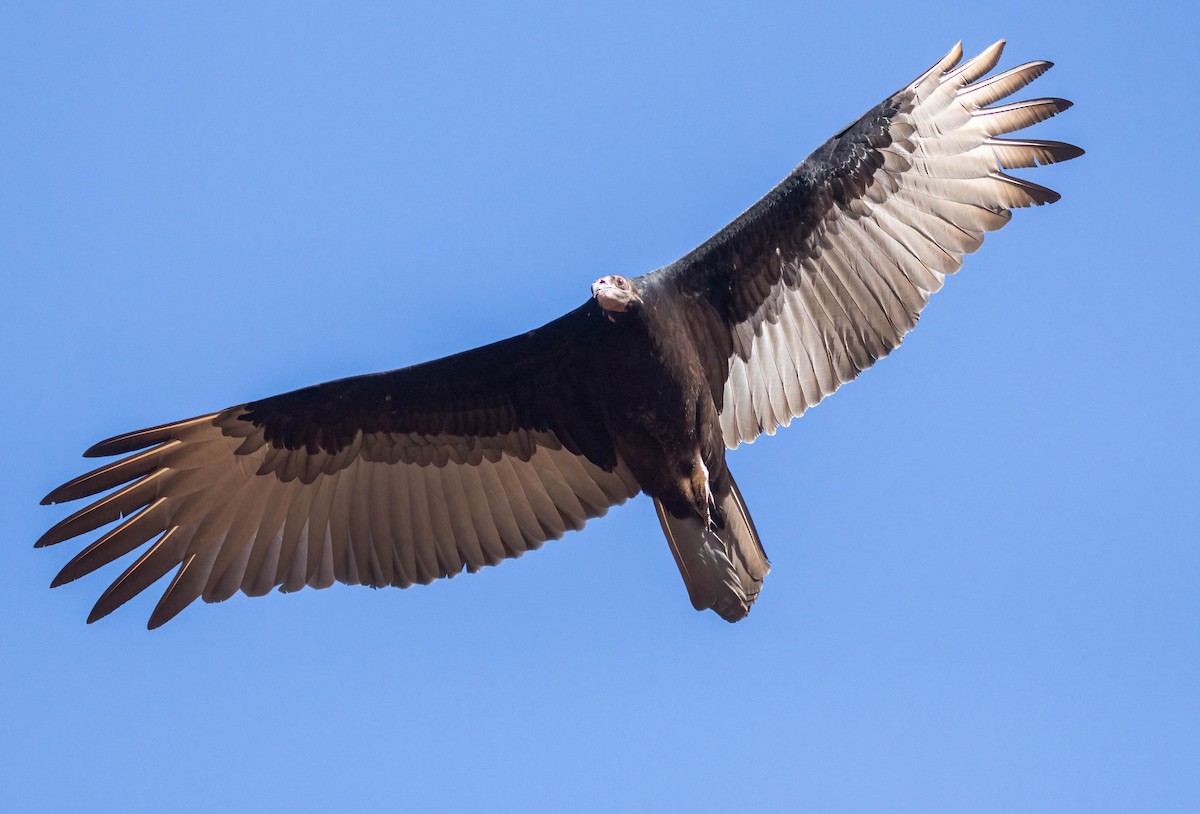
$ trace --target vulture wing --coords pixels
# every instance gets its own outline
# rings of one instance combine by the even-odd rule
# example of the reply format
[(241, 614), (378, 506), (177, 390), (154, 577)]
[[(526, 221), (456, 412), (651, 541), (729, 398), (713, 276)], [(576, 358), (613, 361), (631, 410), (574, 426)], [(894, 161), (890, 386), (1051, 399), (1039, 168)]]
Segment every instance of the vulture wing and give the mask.
[(1054, 202), (1060, 196), (1044, 187), (1004, 174), (1001, 170), (1053, 163), (1082, 155), (1080, 148), (1057, 142), (999, 138), (1067, 110), (1071, 103), (1051, 98), (990, 106), (1044, 74), (1051, 62), (1032, 62), (981, 80), (998, 62), (1003, 40), (955, 69), (962, 53), (960, 45), (920, 77), (822, 145), (771, 192), (713, 238), (677, 262), (648, 276), (651, 284), (674, 287), (703, 313), (693, 329), (723, 363), (709, 366), (710, 384), (721, 411), (722, 434), (730, 449), (786, 424), (894, 349), (915, 324), (928, 299), (961, 264), (963, 255), (980, 247), (984, 234), (1008, 223), (1011, 209)]
[(53, 584), (70, 582), (146, 544), (143, 554), (102, 594), (88, 621), (100, 619), (175, 568), (176, 574), (150, 618), (151, 629), (166, 622), (196, 599), (220, 602), (239, 590), (251, 595), (344, 583), (403, 587), (482, 568), (534, 548), (639, 493), (638, 484), (617, 458), (589, 384), (587, 346), (602, 315), (593, 302), (535, 331), (462, 354), (400, 370), (330, 382), (199, 417), (112, 438), (88, 449), (87, 456), (128, 455), (55, 489), (43, 503), (75, 500), (120, 487), (52, 527), (36, 545), (54, 544), (123, 520), (68, 562)]

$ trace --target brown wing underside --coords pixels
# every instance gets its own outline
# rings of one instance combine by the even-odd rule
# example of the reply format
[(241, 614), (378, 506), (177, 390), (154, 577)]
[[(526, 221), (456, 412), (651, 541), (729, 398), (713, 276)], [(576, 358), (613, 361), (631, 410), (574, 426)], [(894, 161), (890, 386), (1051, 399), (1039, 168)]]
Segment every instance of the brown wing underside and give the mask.
[(250, 595), (343, 583), (402, 587), (479, 569), (541, 546), (639, 492), (638, 484), (619, 460), (587, 391), (586, 347), (595, 310), (586, 306), (539, 330), (467, 353), (407, 369), (324, 384), (188, 420), (119, 436), (92, 447), (88, 455), (128, 455), (55, 489), (45, 503), (88, 498), (116, 488), (47, 531), (37, 545), (55, 544), (120, 521), (68, 563), (53, 584), (70, 582), (138, 549), (141, 554), (101, 596), (88, 621), (102, 617), (173, 570), (176, 574), (150, 618), (151, 628), (163, 624), (197, 598), (220, 602), (239, 590)]
[(894, 349), (917, 320), (928, 299), (961, 264), (963, 255), (979, 248), (985, 233), (1005, 226), (1013, 208), (1056, 202), (1057, 193), (1003, 171), (1063, 161), (1083, 154), (1077, 147), (1057, 142), (999, 138), (1066, 110), (1070, 103), (1056, 98), (991, 106), (1047, 71), (1050, 62), (1033, 62), (983, 79), (1000, 57), (1002, 41), (955, 69), (962, 52), (959, 46), (920, 77), (821, 146), (775, 189), (705, 244), (672, 265), (650, 275), (654, 284), (675, 286), (698, 313), (695, 322), (712, 346), (728, 351), (721, 364), (709, 368), (714, 397), (721, 406), (722, 431), (730, 448), (787, 424)]

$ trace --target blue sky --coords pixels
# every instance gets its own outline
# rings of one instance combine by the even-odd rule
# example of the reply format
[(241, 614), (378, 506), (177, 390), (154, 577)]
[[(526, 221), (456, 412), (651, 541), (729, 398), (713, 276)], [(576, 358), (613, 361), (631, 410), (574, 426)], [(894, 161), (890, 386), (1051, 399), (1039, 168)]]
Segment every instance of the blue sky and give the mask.
[[(1042, 3), (689, 4), (302, 4), (6, 4), (0, 12), (0, 262), (6, 306), (0, 334), (6, 376), (1, 619), (5, 810), (362, 810), (527, 810), (1189, 811), (1200, 795), (1200, 554), (1196, 530), (1195, 211), (1194, 11), (1181, 5), (1090, 4), (1085, 13)], [(346, 588), (194, 606), (156, 633), (143, 629), (157, 590), (91, 627), (83, 619), (116, 568), (50, 592), (46, 585), (75, 549), (32, 550), (31, 543), (70, 507), (38, 507), (46, 491), (83, 470), (79, 453), (99, 438), (333, 378), (414, 363), (523, 331), (580, 304), (600, 274), (639, 274), (687, 252), (769, 189), (817, 144), (932, 63), (961, 37), (972, 54), (1003, 35), (1010, 42), (1002, 67), (1046, 57), (1059, 65), (1024, 95), (1066, 96), (1077, 106), (1034, 134), (1085, 146), (1086, 158), (1030, 176), (1064, 193), (1060, 205), (1020, 213), (952, 278), (899, 351), (788, 429), (729, 458), (775, 566), (751, 618), (735, 626), (693, 611), (644, 497), (517, 562), (410, 592)]]

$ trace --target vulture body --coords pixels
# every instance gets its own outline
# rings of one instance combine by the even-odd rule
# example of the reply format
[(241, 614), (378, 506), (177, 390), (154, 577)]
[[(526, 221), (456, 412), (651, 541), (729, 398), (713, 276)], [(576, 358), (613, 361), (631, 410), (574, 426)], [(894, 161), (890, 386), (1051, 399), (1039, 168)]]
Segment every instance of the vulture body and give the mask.
[(734, 622), (748, 614), (770, 566), (725, 459), (725, 450), (786, 425), (897, 346), (932, 294), (989, 232), (1008, 223), (1011, 208), (1054, 202), (1057, 193), (1001, 171), (1074, 158), (1083, 151), (1059, 142), (999, 138), (1063, 111), (1070, 103), (1054, 98), (995, 105), (1051, 67), (1046, 61), (1029, 63), (986, 78), (1003, 49), (1000, 42), (958, 67), (960, 47), (820, 147), (769, 194), (706, 243), (671, 265), (632, 280), (613, 275), (598, 279), (586, 304), (541, 328), (491, 345), (405, 369), (331, 382), (103, 441), (86, 456), (125, 456), (51, 491), (46, 504), (104, 495), (50, 529), (36, 545), (55, 544), (121, 520), (73, 558), (52, 584), (70, 582), (138, 549), (142, 552), (101, 596), (87, 621), (101, 618), (173, 570), (175, 574), (149, 620), (159, 626), (198, 598), (220, 602), (239, 590), (250, 595), (343, 583), (406, 587), (517, 557), (643, 491), (651, 497), (693, 604)]

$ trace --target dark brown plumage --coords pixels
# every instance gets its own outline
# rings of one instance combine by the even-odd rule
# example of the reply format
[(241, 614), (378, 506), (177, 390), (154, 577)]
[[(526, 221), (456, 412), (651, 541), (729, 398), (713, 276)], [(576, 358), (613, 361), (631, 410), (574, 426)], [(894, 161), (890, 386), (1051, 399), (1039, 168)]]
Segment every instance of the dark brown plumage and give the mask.
[(1061, 112), (1069, 103), (1055, 99), (988, 107), (1044, 73), (1050, 63), (1034, 62), (982, 80), (1000, 56), (1000, 42), (958, 68), (960, 48), (819, 148), (767, 196), (710, 240), (677, 262), (632, 281), (612, 275), (596, 282), (588, 303), (539, 329), (482, 348), (392, 372), (335, 381), (103, 441), (87, 456), (128, 455), (55, 489), (43, 502), (54, 503), (109, 493), (51, 528), (36, 545), (52, 545), (121, 520), (64, 566), (54, 585), (73, 580), (140, 548), (142, 553), (99, 599), (88, 621), (102, 617), (174, 569), (176, 574), (150, 618), (150, 627), (161, 625), (197, 598), (219, 602), (239, 590), (251, 595), (341, 582), (405, 587), (517, 557), (642, 491), (651, 496), (693, 604), (734, 621), (748, 614), (770, 566), (725, 459), (725, 450), (785, 425), (897, 346), (934, 290), (1017, 207), (1053, 202), (1057, 194), (1001, 171), (1070, 159), (1083, 151), (1063, 143), (996, 138)]

